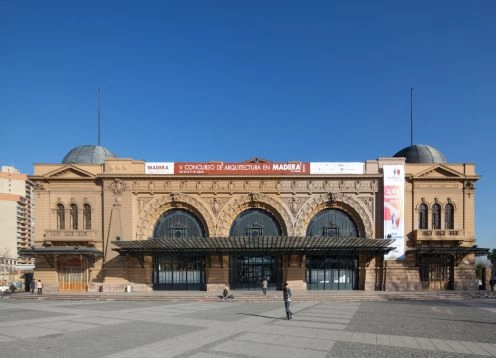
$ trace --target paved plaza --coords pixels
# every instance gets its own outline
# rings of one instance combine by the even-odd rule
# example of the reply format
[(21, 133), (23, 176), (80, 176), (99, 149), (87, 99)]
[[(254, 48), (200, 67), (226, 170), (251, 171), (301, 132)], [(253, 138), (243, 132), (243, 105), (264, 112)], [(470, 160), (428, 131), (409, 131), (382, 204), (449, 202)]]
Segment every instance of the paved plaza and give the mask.
[(206, 300), (200, 301), (122, 301), (118, 299), (92, 300), (0, 299), (0, 358), (17, 357), (69, 357), (74, 358), (103, 357), (107, 358), (144, 357), (193, 357), (198, 358), (221, 357), (440, 357), (481, 357), (496, 356), (496, 299), (473, 299), (418, 301), (404, 300), (354, 302), (350, 301), (298, 301), (296, 296), (291, 308), (296, 313), (293, 320), (285, 320), (283, 302), (251, 302)]

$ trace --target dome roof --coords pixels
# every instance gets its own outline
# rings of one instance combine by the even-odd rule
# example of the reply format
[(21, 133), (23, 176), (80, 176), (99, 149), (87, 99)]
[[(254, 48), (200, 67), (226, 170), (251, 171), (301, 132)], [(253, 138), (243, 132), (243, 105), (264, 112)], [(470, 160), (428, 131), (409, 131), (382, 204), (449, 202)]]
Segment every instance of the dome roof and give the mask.
[(406, 157), (406, 163), (447, 163), (446, 158), (442, 152), (433, 147), (428, 145), (414, 145), (404, 148), (392, 156), (395, 157)]
[(63, 158), (62, 163), (65, 164), (103, 164), (106, 158), (116, 158), (117, 156), (112, 152), (108, 149), (102, 146), (96, 145), (83, 145), (74, 148)]

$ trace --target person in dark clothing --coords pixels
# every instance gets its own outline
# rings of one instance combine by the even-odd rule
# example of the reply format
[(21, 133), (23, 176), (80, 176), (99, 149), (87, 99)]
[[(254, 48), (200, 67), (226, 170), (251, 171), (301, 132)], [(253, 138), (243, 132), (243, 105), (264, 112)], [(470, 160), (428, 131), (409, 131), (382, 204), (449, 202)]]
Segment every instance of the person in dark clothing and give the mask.
[(223, 300), (226, 300), (227, 299), (229, 295), (229, 291), (228, 290), (227, 285), (226, 285), (223, 290), (223, 295), (222, 293)]
[(34, 278), (31, 280), (30, 287), (31, 294), (35, 294), (34, 293), (36, 287), (36, 283), (34, 279)]
[(493, 276), (490, 280), (490, 290), (493, 291), (494, 291), (494, 288), (496, 284), (496, 277)]
[(287, 282), (285, 282), (283, 288), (283, 297), (285, 306), (285, 310), (286, 314), (288, 320), (291, 320), (293, 317), (293, 313), (290, 309), (291, 298), (292, 294), (291, 290), (289, 287)]

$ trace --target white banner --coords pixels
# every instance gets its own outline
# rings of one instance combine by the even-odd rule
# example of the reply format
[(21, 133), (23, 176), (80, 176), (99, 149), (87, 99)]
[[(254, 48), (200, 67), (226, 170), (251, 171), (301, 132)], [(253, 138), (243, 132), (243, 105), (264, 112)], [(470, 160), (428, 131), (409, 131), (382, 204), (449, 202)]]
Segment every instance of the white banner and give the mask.
[(146, 162), (145, 165), (145, 174), (174, 174), (174, 162)]
[(310, 162), (310, 174), (364, 174), (364, 162)]
[(384, 239), (394, 239), (395, 241), (391, 246), (395, 246), (394, 250), (385, 255), (385, 259), (404, 259), (405, 250), (404, 229), (404, 196), (405, 180), (404, 165), (383, 165), (384, 183)]

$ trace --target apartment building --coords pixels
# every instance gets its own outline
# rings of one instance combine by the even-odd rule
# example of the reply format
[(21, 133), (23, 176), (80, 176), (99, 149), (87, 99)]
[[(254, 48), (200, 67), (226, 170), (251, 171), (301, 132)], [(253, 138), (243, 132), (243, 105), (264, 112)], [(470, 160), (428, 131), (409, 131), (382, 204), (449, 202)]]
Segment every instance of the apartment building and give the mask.
[(19, 280), (24, 272), (33, 270), (34, 266), (34, 258), (30, 257), (20, 257), (17, 250), (31, 248), (34, 243), (34, 217), (33, 196), (34, 190), (33, 183), (29, 180), (27, 175), (21, 173), (17, 168), (10, 166), (0, 166), (0, 258), (1, 266), (0, 281), (7, 282)]

